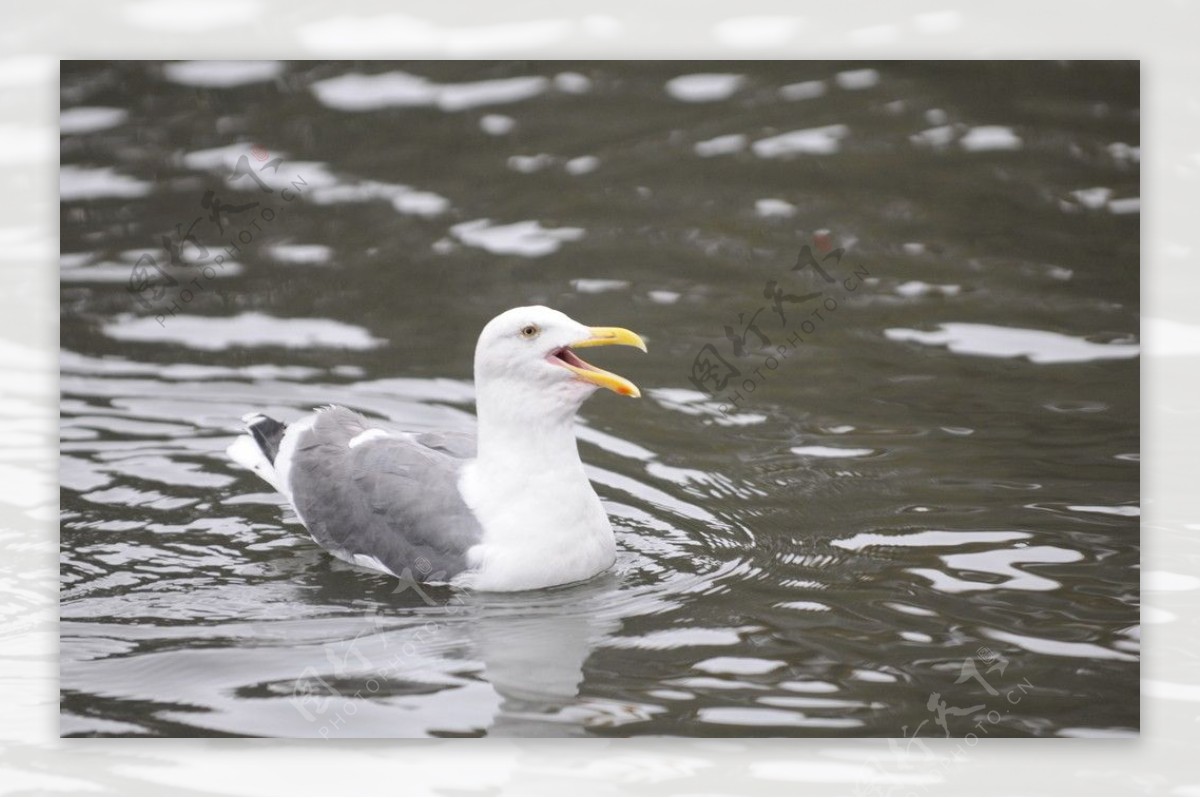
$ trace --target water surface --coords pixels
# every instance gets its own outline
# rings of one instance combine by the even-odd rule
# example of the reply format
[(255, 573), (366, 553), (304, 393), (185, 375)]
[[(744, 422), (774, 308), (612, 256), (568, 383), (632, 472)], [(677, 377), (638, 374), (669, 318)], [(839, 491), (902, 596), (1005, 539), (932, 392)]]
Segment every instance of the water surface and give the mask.
[[(1113, 736), (1138, 730), (1139, 75), (1135, 64), (586, 63), (65, 63), (62, 69), (62, 734), (69, 735), (475, 736), (500, 735)], [(581, 452), (619, 534), (617, 568), (583, 585), (505, 597), (411, 588), (333, 560), (309, 540), (278, 496), (223, 455), (243, 414), (257, 409), (288, 421), (331, 401), (412, 430), (472, 424), (471, 356), (478, 329), (501, 309), (547, 303), (587, 323), (628, 326), (646, 336), (649, 356), (604, 351), (600, 361), (642, 386), (641, 402), (596, 395), (580, 418)], [(697, 355), (740, 372), (720, 390), (696, 368)], [(797, 260), (806, 245), (834, 282)], [(223, 203), (220, 230), (208, 212)]]

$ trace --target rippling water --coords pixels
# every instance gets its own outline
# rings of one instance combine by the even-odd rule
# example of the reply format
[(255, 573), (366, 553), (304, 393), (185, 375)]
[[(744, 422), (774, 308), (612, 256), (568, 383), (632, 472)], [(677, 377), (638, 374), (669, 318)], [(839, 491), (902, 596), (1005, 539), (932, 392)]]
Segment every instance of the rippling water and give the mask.
[[(61, 728), (64, 735), (462, 736), (517, 735), (1113, 736), (1138, 730), (1138, 511), (1139, 100), (1137, 64), (685, 63), (62, 64), (62, 459)], [(640, 403), (598, 395), (583, 409), (580, 449), (619, 534), (617, 568), (583, 586), (501, 597), (411, 587), (338, 563), (313, 544), (273, 492), (224, 457), (241, 415), (256, 408), (288, 420), (331, 401), (414, 430), (472, 423), (471, 355), (478, 328), (500, 309), (544, 302), (588, 323), (624, 325), (645, 334), (651, 353), (613, 366), (644, 389)], [(714, 395), (693, 364), (699, 355), (742, 372)], [(806, 244), (836, 282), (795, 263)], [(736, 356), (725, 327), (746, 346)]]

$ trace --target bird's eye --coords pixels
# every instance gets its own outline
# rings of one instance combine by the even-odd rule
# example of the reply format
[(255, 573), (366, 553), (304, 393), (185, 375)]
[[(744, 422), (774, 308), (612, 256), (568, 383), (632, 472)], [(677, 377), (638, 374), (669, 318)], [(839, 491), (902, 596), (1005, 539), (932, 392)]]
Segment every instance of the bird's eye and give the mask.
[(526, 339), (531, 339), (537, 336), (540, 331), (536, 325), (531, 324), (521, 328), (521, 336)]

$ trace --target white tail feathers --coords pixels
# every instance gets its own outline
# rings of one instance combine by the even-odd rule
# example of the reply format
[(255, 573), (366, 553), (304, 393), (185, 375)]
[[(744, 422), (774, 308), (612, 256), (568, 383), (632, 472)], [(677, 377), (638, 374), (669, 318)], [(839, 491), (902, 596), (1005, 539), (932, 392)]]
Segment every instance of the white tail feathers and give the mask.
[(278, 491), (285, 496), (289, 495), (282, 485), (278, 474), (257, 443), (250, 435), (240, 435), (226, 450), (229, 457), (235, 462), (253, 472), (270, 484)]

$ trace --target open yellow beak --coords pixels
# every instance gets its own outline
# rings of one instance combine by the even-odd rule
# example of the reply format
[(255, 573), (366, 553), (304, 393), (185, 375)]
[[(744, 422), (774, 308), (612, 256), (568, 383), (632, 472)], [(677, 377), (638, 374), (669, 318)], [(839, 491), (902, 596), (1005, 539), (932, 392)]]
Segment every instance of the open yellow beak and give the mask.
[[(608, 389), (622, 395), (638, 398), (641, 394), (637, 386), (623, 377), (595, 367), (574, 356), (575, 363), (564, 361), (563, 365), (583, 380)], [(591, 327), (589, 337), (572, 344), (570, 349), (612, 345), (622, 345), (635, 347), (647, 352), (645, 343), (640, 336), (627, 329), (615, 327)]]

